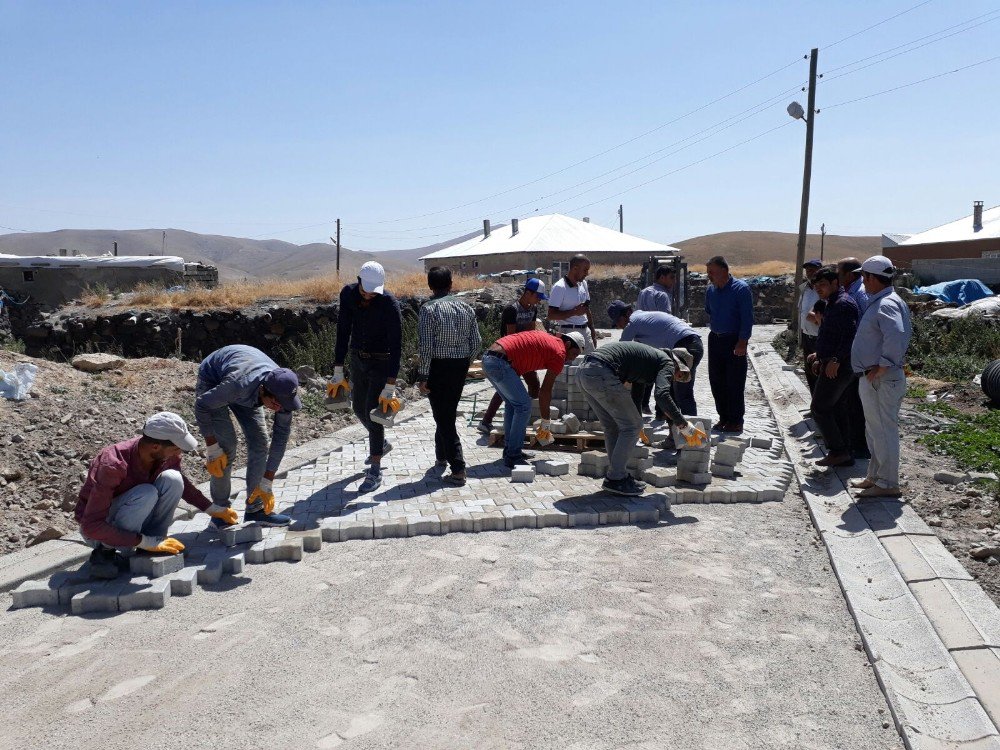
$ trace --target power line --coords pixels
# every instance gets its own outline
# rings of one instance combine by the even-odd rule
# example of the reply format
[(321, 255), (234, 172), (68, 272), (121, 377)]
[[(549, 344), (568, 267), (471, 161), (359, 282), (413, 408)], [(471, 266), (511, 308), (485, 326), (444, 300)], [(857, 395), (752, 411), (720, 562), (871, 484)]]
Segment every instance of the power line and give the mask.
[(855, 103), (910, 87), (960, 72), (992, 62), (1000, 60), (1000, 55), (947, 71), (915, 81), (904, 84), (860, 97), (825, 106), (823, 109), (829, 109)]
[(823, 47), (825, 51), (844, 42), (861, 35), (871, 30), (922, 7), (934, 0), (924, 0), (924, 1), (869, 26)]

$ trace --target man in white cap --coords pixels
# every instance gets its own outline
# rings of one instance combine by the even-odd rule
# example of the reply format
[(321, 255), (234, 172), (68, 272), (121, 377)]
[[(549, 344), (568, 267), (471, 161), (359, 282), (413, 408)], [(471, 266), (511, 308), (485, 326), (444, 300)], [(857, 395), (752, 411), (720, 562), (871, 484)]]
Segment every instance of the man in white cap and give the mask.
[[(504, 464), (509, 468), (526, 463), (531, 457), (522, 450), (530, 415), (532, 398), (537, 396), (542, 420), (536, 435), (540, 444), (544, 445), (553, 443), (548, 416), (554, 382), (566, 363), (572, 361), (585, 349), (584, 335), (576, 330), (556, 336), (543, 331), (529, 331), (500, 337), (483, 355), (483, 372), (505, 401), (504, 430)], [(539, 370), (547, 371), (540, 386), (537, 374)]]
[(138, 549), (158, 554), (177, 554), (184, 550), (183, 544), (167, 535), (176, 507), (182, 499), (226, 525), (233, 525), (238, 519), (234, 510), (211, 503), (181, 471), (181, 452), (195, 450), (198, 444), (181, 417), (171, 412), (153, 414), (146, 422), (140, 436), (101, 449), (92, 461), (84, 484), (80, 492), (74, 514), (84, 539), (95, 547), (90, 559), (90, 573), (96, 578), (113, 579), (126, 564), (122, 554)]
[(852, 368), (859, 376), (859, 395), (864, 410), (867, 444), (871, 454), (866, 478), (852, 481), (852, 486), (861, 490), (857, 495), (861, 498), (896, 497), (902, 495), (899, 483), (899, 460), (900, 456), (898, 414), (907, 387), (904, 368), (905, 356), (912, 334), (911, 316), (906, 303), (895, 293), (892, 282), (895, 270), (891, 261), (883, 256), (872, 256), (861, 265), (864, 286), (869, 296), (867, 308), (861, 318), (851, 351)]
[[(369, 468), (359, 489), (361, 493), (372, 492), (382, 484), (381, 459), (393, 446), (384, 438), (384, 426), (370, 419), (371, 409), (390, 408), (392, 404), (398, 404), (395, 385), (400, 365), (402, 338), (402, 319), (400, 306), (395, 297), (385, 289), (385, 272), (383, 266), (370, 260), (362, 266), (356, 283), (345, 285), (340, 292), (333, 379), (327, 386), (328, 394), (334, 398), (340, 390), (352, 391), (353, 411), (368, 431), (370, 449)], [(345, 379), (344, 366), (350, 351), (349, 369), (352, 386)]]
[[(243, 431), (247, 446), (246, 482), (248, 495), (244, 520), (269, 527), (290, 525), (290, 516), (274, 512), (275, 499), (271, 483), (282, 460), (291, 431), (293, 413), (303, 407), (298, 392), (299, 383), (296, 374), (287, 368), (281, 368), (262, 351), (246, 345), (230, 345), (217, 350), (204, 359), (199, 367), (196, 390), (195, 417), (207, 445), (206, 468), (210, 475), (210, 490), (213, 502), (222, 506), (230, 506), (232, 458), (237, 450), (237, 438), (230, 415), (234, 416)], [(265, 409), (275, 414), (270, 442), (266, 429)]]

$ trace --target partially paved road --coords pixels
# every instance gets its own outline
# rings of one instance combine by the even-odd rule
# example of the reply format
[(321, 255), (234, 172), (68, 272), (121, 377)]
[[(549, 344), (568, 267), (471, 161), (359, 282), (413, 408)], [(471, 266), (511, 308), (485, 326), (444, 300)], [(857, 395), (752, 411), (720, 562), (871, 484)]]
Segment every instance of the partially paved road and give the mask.
[[(552, 528), (327, 543), (298, 563), (257, 564), (157, 610), (74, 617), (64, 609), (0, 611), (0, 748), (159, 747), (226, 748), (685, 748), (897, 748), (902, 747), (823, 549), (794, 486), (782, 503), (677, 504), (659, 525)], [(495, 500), (505, 486), (514, 498), (528, 493), (526, 485), (505, 485), (487, 471), (479, 481)], [(390, 457), (403, 464), (427, 458), (401, 444)], [(573, 495), (596, 481), (575, 475), (560, 478)], [(699, 400), (711, 417), (706, 385), (699, 384)], [(328, 461), (330, 475), (355, 470)]]

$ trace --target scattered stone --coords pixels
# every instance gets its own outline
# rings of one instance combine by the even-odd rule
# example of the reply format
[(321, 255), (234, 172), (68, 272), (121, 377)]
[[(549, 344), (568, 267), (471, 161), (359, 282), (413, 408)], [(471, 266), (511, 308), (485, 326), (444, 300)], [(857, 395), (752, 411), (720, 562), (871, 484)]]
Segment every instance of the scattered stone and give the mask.
[(92, 373), (121, 368), (125, 363), (124, 358), (112, 354), (96, 353), (94, 354), (81, 354), (74, 357), (71, 361), (72, 366), (82, 371)]
[(971, 549), (969, 553), (970, 557), (977, 560), (985, 560), (992, 556), (1000, 555), (1000, 546), (978, 546)]
[(967, 481), (969, 477), (968, 474), (945, 470), (934, 473), (934, 480), (942, 484), (955, 485)]
[(53, 526), (48, 526), (31, 538), (27, 545), (29, 547), (48, 541), (50, 541), (62, 538), (65, 532)]

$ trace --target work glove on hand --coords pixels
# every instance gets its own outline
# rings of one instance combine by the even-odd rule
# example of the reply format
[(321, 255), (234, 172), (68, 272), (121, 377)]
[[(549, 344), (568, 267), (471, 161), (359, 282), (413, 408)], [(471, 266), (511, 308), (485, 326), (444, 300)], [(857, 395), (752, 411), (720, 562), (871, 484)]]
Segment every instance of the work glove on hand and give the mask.
[(161, 554), (178, 554), (185, 549), (184, 545), (176, 539), (169, 537), (153, 537), (146, 535), (142, 535), (138, 548), (151, 552)]
[(204, 511), (211, 517), (221, 520), (230, 526), (238, 523), (238, 515), (236, 511), (230, 507), (217, 505), (213, 503)]
[(263, 505), (263, 509), (266, 514), (271, 514), (274, 509), (275, 499), (272, 488), (272, 481), (268, 479), (263, 478), (250, 496), (247, 502), (248, 506), (253, 504), (258, 500), (262, 501)]
[(680, 428), (680, 432), (689, 447), (702, 447), (707, 440), (707, 434), (703, 431), (690, 423), (686, 423), (684, 427)]
[(651, 441), (649, 437), (644, 428), (641, 428), (639, 434), (639, 439), (642, 444), (647, 446), (651, 445)]
[(205, 466), (210, 475), (217, 478), (223, 478), (225, 470), (228, 465), (228, 457), (218, 442), (207, 446), (207, 461)]
[(550, 428), (550, 420), (541, 420), (540, 424), (536, 432), (536, 440), (540, 446), (547, 446), (552, 444), (555, 441)]
[(383, 389), (379, 396), (378, 403), (380, 410), (384, 412), (398, 412), (402, 405), (396, 395), (396, 389), (394, 384), (387, 384)]
[(335, 367), (333, 378), (327, 385), (327, 396), (330, 398), (336, 398), (339, 392), (343, 390), (345, 395), (350, 392), (350, 387), (344, 377), (343, 367)]

